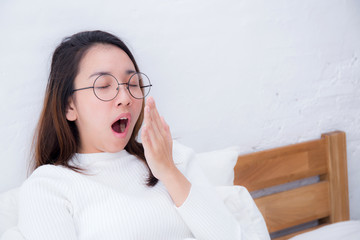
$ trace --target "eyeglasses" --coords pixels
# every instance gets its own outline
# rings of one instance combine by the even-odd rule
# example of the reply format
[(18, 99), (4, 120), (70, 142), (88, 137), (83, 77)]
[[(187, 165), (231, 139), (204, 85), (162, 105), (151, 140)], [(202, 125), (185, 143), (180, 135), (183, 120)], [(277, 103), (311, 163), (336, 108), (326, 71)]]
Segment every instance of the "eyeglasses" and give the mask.
[(119, 83), (117, 79), (113, 75), (109, 74), (102, 74), (95, 79), (92, 87), (88, 87), (76, 89), (71, 92), (73, 92), (92, 88), (94, 93), (97, 98), (103, 101), (110, 101), (114, 99), (118, 95), (119, 91), (119, 85), (126, 85), (126, 89), (129, 91), (130, 95), (136, 99), (142, 99), (146, 97), (150, 91), (152, 85), (149, 79), (145, 74), (140, 72), (136, 72), (130, 76), (129, 82), (125, 83)]

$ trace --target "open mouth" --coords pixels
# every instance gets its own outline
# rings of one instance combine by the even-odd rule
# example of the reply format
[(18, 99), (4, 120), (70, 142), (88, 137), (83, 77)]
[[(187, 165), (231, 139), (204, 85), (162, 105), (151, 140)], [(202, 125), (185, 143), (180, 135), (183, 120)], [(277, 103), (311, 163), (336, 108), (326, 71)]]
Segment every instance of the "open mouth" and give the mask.
[(125, 131), (128, 124), (128, 118), (122, 117), (124, 118), (121, 118), (117, 121), (112, 124), (112, 126), (111, 126), (114, 131), (118, 133), (123, 133)]

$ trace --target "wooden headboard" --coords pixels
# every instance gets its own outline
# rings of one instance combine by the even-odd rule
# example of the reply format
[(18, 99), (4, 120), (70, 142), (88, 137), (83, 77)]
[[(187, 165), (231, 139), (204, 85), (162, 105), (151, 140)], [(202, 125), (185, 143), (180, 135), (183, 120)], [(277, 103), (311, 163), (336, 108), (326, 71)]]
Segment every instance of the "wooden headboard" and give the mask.
[(267, 188), (315, 176), (320, 176), (320, 181), (312, 184), (289, 190), (284, 191), (261, 197), (255, 198), (255, 202), (263, 215), (270, 233), (276, 232), (309, 222), (318, 220), (319, 224), (318, 226), (297, 232), (288, 234), (274, 239), (280, 240), (287, 239), (300, 233), (312, 230), (324, 225), (349, 219), (349, 210), (348, 187), (346, 152), (346, 137), (344, 132), (338, 131), (322, 134), (320, 139), (253, 153), (239, 156), (237, 163), (234, 169), (235, 173), (234, 184), (245, 186), (250, 192)]

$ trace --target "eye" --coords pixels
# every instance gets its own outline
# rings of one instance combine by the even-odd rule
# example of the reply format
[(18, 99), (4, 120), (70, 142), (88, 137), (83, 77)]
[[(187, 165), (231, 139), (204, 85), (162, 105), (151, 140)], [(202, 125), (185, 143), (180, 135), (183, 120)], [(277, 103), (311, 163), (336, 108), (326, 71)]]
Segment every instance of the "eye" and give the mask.
[(105, 89), (110, 87), (110, 85), (104, 85), (102, 86), (96, 86), (96, 89), (100, 90)]

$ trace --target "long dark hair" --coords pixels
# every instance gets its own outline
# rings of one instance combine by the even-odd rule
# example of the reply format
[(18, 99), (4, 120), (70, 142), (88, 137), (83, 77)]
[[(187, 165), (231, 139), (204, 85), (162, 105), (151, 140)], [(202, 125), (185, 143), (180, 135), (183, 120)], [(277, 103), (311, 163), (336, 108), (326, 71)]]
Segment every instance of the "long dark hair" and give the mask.
[[(55, 50), (53, 54), (50, 73), (47, 85), (43, 107), (34, 138), (33, 144), (34, 154), (33, 170), (45, 164), (61, 165), (78, 172), (84, 172), (84, 169), (69, 164), (69, 161), (77, 151), (80, 143), (78, 130), (75, 123), (66, 119), (66, 112), (69, 98), (72, 94), (74, 80), (78, 73), (79, 69), (79, 64), (86, 51), (96, 44), (110, 44), (118, 47), (126, 53), (134, 64), (136, 71), (140, 72), (138, 66), (132, 54), (126, 45), (117, 37), (109, 33), (101, 31), (84, 31), (65, 38)], [(147, 186), (155, 186), (158, 180), (152, 173), (146, 161), (142, 144), (136, 141), (137, 136), (143, 121), (144, 115), (144, 99), (142, 109), (129, 141), (125, 147), (126, 151), (136, 156), (141, 160), (145, 162), (149, 170), (149, 175), (147, 179)]]

